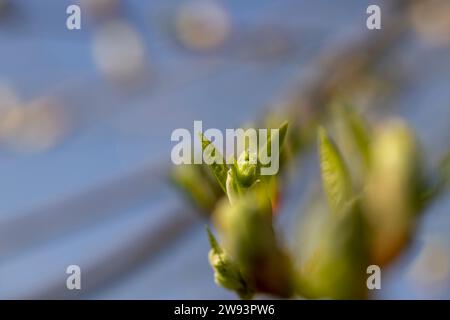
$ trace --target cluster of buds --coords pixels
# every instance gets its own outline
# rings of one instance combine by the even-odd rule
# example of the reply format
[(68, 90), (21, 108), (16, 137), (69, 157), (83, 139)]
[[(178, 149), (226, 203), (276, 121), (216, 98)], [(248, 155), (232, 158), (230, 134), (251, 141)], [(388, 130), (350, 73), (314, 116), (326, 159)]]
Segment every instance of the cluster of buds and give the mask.
[[(263, 165), (259, 157), (262, 152), (270, 152), (270, 141), (276, 137), (271, 135), (260, 153), (244, 150), (239, 157), (228, 166), (224, 162), (211, 164), (212, 171), (227, 195), (227, 199), (219, 202), (213, 214), (214, 225), (220, 234), (221, 244), (217, 242), (210, 231), (208, 231), (211, 245), (209, 256), (210, 263), (214, 270), (216, 283), (224, 287), (236, 291), (240, 297), (249, 297), (255, 293), (265, 293), (283, 297), (292, 297), (295, 291), (294, 270), (289, 256), (276, 238), (273, 226), (273, 203), (277, 201), (276, 196), (277, 192), (273, 182), (273, 177), (261, 175), (261, 169)], [(217, 157), (219, 153), (205, 137), (201, 135), (204, 157)], [(276, 132), (276, 136), (279, 140), (279, 146), (283, 144), (287, 129), (287, 123), (283, 123)]]
[[(211, 247), (209, 261), (214, 270), (216, 283), (223, 287), (234, 291), (242, 298), (250, 298), (259, 293), (286, 298), (298, 296), (309, 298), (367, 298), (369, 293), (366, 282), (368, 265), (377, 265), (382, 267), (390, 263), (406, 249), (413, 235), (421, 214), (428, 203), (448, 187), (449, 173), (449, 156), (433, 179), (426, 179), (422, 165), (417, 140), (407, 124), (397, 119), (384, 122), (380, 127), (373, 129), (358, 114), (347, 108), (341, 108), (334, 120), (340, 125), (332, 127), (337, 139), (333, 140), (323, 127), (318, 129), (318, 146), (323, 192), (311, 206), (297, 238), (298, 248), (285, 248), (273, 225), (274, 214), (277, 209), (279, 187), (278, 176), (264, 176), (260, 174), (262, 165), (259, 160), (260, 154), (246, 150), (230, 164), (210, 164), (210, 177), (214, 177), (227, 198), (215, 201), (211, 216), (219, 241), (208, 231)], [(201, 135), (202, 145), (206, 157), (221, 156), (210, 141)], [(287, 131), (287, 122), (279, 128), (280, 150)]]

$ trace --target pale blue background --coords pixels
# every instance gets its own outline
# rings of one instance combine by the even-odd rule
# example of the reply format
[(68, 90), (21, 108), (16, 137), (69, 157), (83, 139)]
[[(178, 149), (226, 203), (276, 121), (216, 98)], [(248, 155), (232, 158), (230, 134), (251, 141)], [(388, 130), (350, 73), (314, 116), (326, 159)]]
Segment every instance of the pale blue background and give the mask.
[[(13, 0), (15, 8), (11, 16), (0, 20), (0, 78), (14, 88), (25, 102), (46, 94), (58, 97), (71, 116), (72, 128), (60, 144), (43, 153), (19, 154), (0, 146), (0, 298), (130, 298), (143, 299), (236, 298), (233, 294), (216, 286), (207, 259), (208, 246), (203, 227), (205, 221), (195, 215), (179, 194), (167, 184), (164, 174), (169, 164), (170, 134), (174, 128), (191, 128), (194, 119), (202, 119), (206, 127), (234, 127), (261, 114), (270, 101), (274, 101), (300, 76), (304, 76), (308, 65), (325, 45), (333, 41), (337, 43), (365, 31), (365, 11), (368, 1), (227, 0), (223, 2), (232, 15), (234, 26), (246, 30), (266, 24), (275, 25), (289, 32), (295, 45), (288, 54), (271, 60), (243, 59), (237, 54), (246, 41), (238, 38), (224, 50), (205, 55), (197, 55), (182, 48), (175, 43), (162, 22), (165, 15), (183, 1), (150, 0), (124, 0), (125, 18), (141, 33), (147, 50), (152, 79), (132, 93), (120, 91), (108, 84), (97, 72), (91, 55), (92, 25), (84, 24), (82, 31), (68, 31), (65, 27), (65, 7), (73, 1), (49, 0)], [(449, 148), (450, 84), (450, 54), (448, 49), (431, 50), (416, 43), (406, 43), (400, 61), (409, 67), (411, 81), (396, 99), (396, 112), (410, 120), (416, 129), (430, 158), (435, 161), (445, 148)], [(409, 263), (416, 256), (426, 235), (438, 233), (450, 243), (449, 197), (444, 197), (430, 208), (413, 248), (386, 274), (380, 296), (386, 298), (436, 297), (413, 289), (405, 276)], [(70, 264), (79, 264), (83, 271), (83, 291), (71, 293), (65, 289), (65, 268)], [(448, 298), (450, 290), (448, 285), (437, 297)], [(292, 182), (294, 190), (302, 190), (301, 184)], [(312, 160), (309, 168), (316, 168)]]

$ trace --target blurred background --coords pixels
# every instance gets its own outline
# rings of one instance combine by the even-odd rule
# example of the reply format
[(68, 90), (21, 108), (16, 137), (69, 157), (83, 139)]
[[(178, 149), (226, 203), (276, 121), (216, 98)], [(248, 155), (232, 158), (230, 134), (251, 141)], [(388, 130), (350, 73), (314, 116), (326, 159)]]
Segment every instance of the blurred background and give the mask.
[[(416, 131), (429, 164), (434, 165), (450, 146), (450, 1), (308, 0), (151, 0), (0, 0), (0, 298), (173, 299), (197, 299), (236, 298), (234, 294), (216, 286), (207, 260), (208, 244), (204, 226), (207, 221), (169, 182), (171, 134), (175, 128), (193, 129), (193, 120), (202, 120), (204, 128), (235, 128), (261, 117), (271, 110), (297, 110), (301, 119), (306, 119), (335, 97), (344, 97), (373, 119), (388, 115), (398, 115), (408, 120)], [(374, 298), (396, 299), (411, 298), (450, 298), (450, 200), (448, 195), (438, 199), (427, 211), (412, 245), (397, 261), (382, 273), (382, 289), (376, 292)], [(318, 175), (316, 153), (313, 148), (302, 160), (289, 182), (279, 223), (282, 229), (302, 213), (298, 208), (313, 188)], [(82, 290), (66, 290), (66, 267), (73, 264), (80, 265), (82, 273)], [(82, 30), (68, 30), (66, 8), (71, 4), (81, 5)], [(366, 8), (377, 3), (382, 9), (381, 30), (368, 30)]]

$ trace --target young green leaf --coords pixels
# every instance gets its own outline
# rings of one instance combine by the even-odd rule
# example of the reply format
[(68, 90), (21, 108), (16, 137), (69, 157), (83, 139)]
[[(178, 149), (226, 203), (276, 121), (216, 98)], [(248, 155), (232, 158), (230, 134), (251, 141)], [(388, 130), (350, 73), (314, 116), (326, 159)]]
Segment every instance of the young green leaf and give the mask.
[(223, 251), (222, 250), (219, 245), (216, 239), (210, 229), (209, 226), (206, 225), (206, 229), (208, 236), (208, 238), (211, 248), (215, 254), (219, 254)]
[(323, 187), (327, 197), (329, 205), (333, 213), (339, 213), (343, 212), (347, 204), (352, 199), (352, 184), (349, 172), (339, 151), (327, 134), (323, 128), (319, 128), (318, 137), (319, 135), (319, 153)]
[(200, 140), (201, 140), (203, 156), (204, 161), (210, 166), (219, 184), (225, 193), (226, 191), (226, 183), (228, 168), (223, 157), (219, 151), (214, 146), (202, 133), (199, 133)]
[(394, 260), (409, 243), (417, 222), (417, 216), (422, 210), (420, 195), (423, 189), (423, 172), (417, 140), (412, 129), (403, 121), (399, 119), (393, 119), (386, 122), (379, 128), (374, 136), (371, 146), (371, 165), (364, 191), (364, 214), (370, 227), (371, 233), (369, 244), (369, 250), (373, 263), (382, 266)]

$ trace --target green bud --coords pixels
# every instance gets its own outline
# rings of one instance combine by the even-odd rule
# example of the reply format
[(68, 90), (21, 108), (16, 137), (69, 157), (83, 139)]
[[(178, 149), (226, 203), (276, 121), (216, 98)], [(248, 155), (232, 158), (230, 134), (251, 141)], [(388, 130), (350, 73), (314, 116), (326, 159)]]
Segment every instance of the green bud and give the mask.
[(237, 161), (236, 168), (237, 177), (240, 184), (244, 187), (249, 187), (255, 182), (257, 178), (258, 164), (257, 153), (249, 152), (246, 149), (239, 157)]
[(293, 273), (291, 262), (288, 256), (280, 246), (276, 238), (273, 230), (271, 205), (264, 190), (256, 188), (249, 190), (239, 198), (237, 202), (232, 205), (224, 201), (217, 209), (213, 215), (215, 225), (224, 241), (225, 250), (233, 257), (240, 267), (243, 275), (253, 284), (256, 291), (287, 297), (291, 296), (294, 290)]
[(368, 168), (370, 164), (370, 151), (369, 149), (371, 137), (370, 127), (358, 113), (348, 106), (340, 104), (337, 104), (333, 110), (335, 115), (333, 118), (333, 126), (337, 143), (344, 157), (351, 166), (348, 168), (353, 179), (354, 184), (358, 189), (362, 187), (365, 181)]
[(375, 137), (371, 149), (372, 159), (365, 194), (365, 213), (371, 228), (371, 252), (374, 263), (384, 265), (397, 256), (408, 242), (416, 222), (416, 215), (419, 210), (421, 171), (419, 166), (417, 145), (413, 133), (403, 121), (391, 121), (383, 126)]

